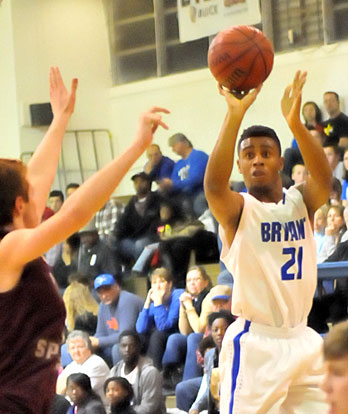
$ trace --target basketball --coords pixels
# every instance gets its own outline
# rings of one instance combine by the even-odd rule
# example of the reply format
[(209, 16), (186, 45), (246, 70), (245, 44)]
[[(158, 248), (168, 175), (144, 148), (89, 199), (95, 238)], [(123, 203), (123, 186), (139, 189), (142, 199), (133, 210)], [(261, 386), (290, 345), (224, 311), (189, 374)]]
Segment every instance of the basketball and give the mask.
[(227, 88), (239, 92), (247, 92), (262, 83), (269, 75), (272, 69), (274, 56), (273, 48), (269, 39), (259, 30), (251, 26), (244, 25), (231, 27), (218, 33), (211, 43), (208, 52), (208, 65), (211, 72), (217, 81)]

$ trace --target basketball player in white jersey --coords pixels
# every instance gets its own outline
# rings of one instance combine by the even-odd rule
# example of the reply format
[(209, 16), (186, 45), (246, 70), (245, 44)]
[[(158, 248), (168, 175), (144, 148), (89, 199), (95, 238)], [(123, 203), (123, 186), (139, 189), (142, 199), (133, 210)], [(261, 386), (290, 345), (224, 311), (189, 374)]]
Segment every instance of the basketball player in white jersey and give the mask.
[(257, 97), (261, 86), (239, 99), (219, 86), (220, 92), (226, 99), (228, 109), (219, 138), (209, 160), (205, 176), (205, 192), (212, 212), (220, 224), (220, 233), (223, 244), (221, 256), (227, 268), (234, 277), (232, 313), (240, 318), (228, 328), (220, 355), (221, 395), (220, 413), (225, 414), (273, 414), (278, 413), (325, 414), (327, 410), (323, 395), (318, 386), (322, 375), (321, 351), (322, 341), (320, 336), (306, 325), (317, 281), (316, 252), (312, 231), (314, 213), (329, 197), (332, 175), (322, 148), (301, 122), (300, 113), (302, 89), (306, 79), (306, 73), (298, 71), (291, 85), (286, 88), (281, 103), (282, 112), (299, 145), (309, 176), (305, 182), (288, 190), (283, 189), (280, 173), (283, 167), (279, 138), (271, 128), (257, 126), (251, 127), (244, 131), (238, 143), (238, 167), (243, 176), (248, 192), (242, 194), (230, 190), (229, 181), (234, 160), (234, 153), (239, 127), (247, 110)]

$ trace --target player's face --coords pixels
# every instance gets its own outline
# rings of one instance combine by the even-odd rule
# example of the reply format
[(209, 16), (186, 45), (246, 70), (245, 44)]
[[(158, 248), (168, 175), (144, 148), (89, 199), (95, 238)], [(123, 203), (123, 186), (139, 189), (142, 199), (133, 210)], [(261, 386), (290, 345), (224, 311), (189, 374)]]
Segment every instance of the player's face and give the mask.
[(326, 399), (330, 407), (329, 414), (348, 414), (348, 356), (337, 359), (327, 360), (325, 363), (326, 374), (323, 382), (321, 386), (326, 395)]
[(101, 301), (106, 305), (110, 305), (118, 299), (120, 293), (120, 289), (118, 285), (114, 284), (115, 285), (108, 285), (99, 287), (97, 290), (98, 295)]
[(75, 362), (79, 364), (83, 364), (91, 355), (91, 352), (84, 340), (81, 338), (74, 338), (69, 340), (68, 347), (69, 352), (72, 358)]
[(113, 405), (118, 404), (126, 398), (127, 394), (126, 390), (117, 382), (113, 381), (110, 381), (107, 386), (106, 391), (106, 397), (112, 406)]
[(212, 330), (211, 334), (214, 342), (219, 349), (221, 349), (223, 339), (226, 331), (229, 325), (228, 324), (226, 320), (222, 318), (216, 318), (212, 324)]
[(196, 296), (207, 287), (208, 283), (208, 281), (204, 280), (201, 274), (198, 269), (193, 269), (195, 270), (192, 270), (187, 273), (186, 282), (186, 286), (187, 290), (191, 295)]
[(251, 137), (242, 141), (240, 149), (239, 158), (237, 162), (240, 171), (244, 178), (245, 184), (249, 191), (253, 189), (273, 188), (276, 180), (279, 176), (279, 174), (283, 167), (283, 159), (279, 153), (279, 148), (274, 140), (268, 137)]
[(87, 394), (83, 388), (81, 386), (76, 383), (70, 380), (69, 382), (68, 380), (67, 392), (72, 402), (77, 405), (81, 404), (84, 400), (86, 398)]
[(35, 206), (32, 200), (33, 200), (34, 196), (34, 190), (30, 183), (29, 182), (28, 191), (28, 200), (29, 201), (24, 204), (24, 209), (23, 218), (24, 224), (26, 228), (32, 228), (36, 227), (39, 223), (39, 219), (37, 215)]

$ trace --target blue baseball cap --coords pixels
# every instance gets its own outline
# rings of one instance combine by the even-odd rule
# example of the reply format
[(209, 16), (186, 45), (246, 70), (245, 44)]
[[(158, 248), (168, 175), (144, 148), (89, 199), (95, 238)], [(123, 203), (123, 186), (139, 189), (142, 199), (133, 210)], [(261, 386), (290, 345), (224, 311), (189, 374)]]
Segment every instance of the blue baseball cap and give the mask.
[(94, 287), (96, 290), (102, 286), (110, 286), (115, 284), (116, 282), (112, 274), (102, 274), (98, 276), (97, 276), (94, 281)]

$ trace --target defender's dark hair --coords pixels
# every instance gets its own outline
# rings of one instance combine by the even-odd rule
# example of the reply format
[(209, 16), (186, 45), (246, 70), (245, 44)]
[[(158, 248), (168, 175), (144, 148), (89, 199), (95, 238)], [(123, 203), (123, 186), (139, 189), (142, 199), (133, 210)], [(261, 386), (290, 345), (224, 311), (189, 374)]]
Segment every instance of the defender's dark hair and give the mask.
[(29, 201), (28, 191), (29, 185), (25, 177), (26, 171), (26, 167), (20, 160), (10, 159), (0, 159), (0, 227), (13, 223), (13, 211), (15, 206), (16, 198), (21, 196), (25, 202)]
[(237, 148), (238, 154), (240, 153), (241, 143), (246, 139), (252, 137), (266, 137), (270, 138), (275, 141), (279, 149), (279, 153), (281, 156), (281, 146), (280, 141), (275, 131), (271, 128), (265, 126), (259, 125), (254, 125), (244, 130), (238, 142)]

